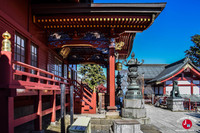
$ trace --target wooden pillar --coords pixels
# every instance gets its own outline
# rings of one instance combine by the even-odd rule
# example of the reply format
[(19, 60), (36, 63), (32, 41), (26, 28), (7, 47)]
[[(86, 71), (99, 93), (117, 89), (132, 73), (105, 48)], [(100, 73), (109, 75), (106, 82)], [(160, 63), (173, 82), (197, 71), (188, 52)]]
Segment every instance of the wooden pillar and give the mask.
[(8, 121), (9, 119), (8, 126), (8, 133), (14, 133), (14, 97), (8, 97)]
[(40, 90), (39, 89), (37, 99), (35, 105), (37, 108), (37, 119), (35, 121), (35, 131), (41, 131), (42, 129), (42, 95)]
[(116, 109), (115, 102), (115, 57), (114, 53), (115, 49), (114, 45), (115, 41), (113, 39), (111, 42), (111, 46), (109, 48), (109, 101), (110, 99), (109, 103), (110, 103), (109, 107), (106, 108), (110, 111), (116, 111), (117, 107)]
[(166, 81), (164, 82), (163, 91), (163, 95), (166, 95)]
[(8, 51), (1, 51), (0, 60), (0, 88), (8, 88), (8, 85), (12, 83), (13, 79), (13, 75), (12, 71), (13, 73), (12, 62), (12, 53)]
[(113, 106), (115, 106), (115, 59), (114, 52), (114, 48), (110, 48), (109, 53), (109, 70), (110, 68), (109, 73), (109, 85), (110, 99), (110, 104), (111, 108)]
[(52, 114), (51, 121), (53, 124), (56, 120), (56, 90), (54, 90), (52, 98)]
[[(9, 38), (10, 39), (7, 35), (7, 37), (3, 34), (3, 38), (1, 50), (0, 55), (0, 103), (1, 107), (0, 112), (0, 119), (1, 117), (0, 126), (1, 124), (0, 132), (5, 133), (14, 133), (14, 99), (13, 95), (15, 95), (16, 91), (17, 90), (11, 89), (13, 90), (9, 89), (9, 84), (12, 84), (13, 79), (12, 56), (11, 47), (11, 43), (8, 43)], [(14, 39), (13, 39), (10, 41), (14, 41)], [(7, 41), (5, 40), (7, 39)], [(6, 44), (5, 42), (6, 41)]]
[[(8, 119), (8, 133), (14, 133), (14, 97), (8, 97), (8, 109), (7, 107), (8, 111), (8, 117), (7, 115)], [(2, 120), (4, 120), (3, 118)]]
[(2, 110), (1, 108), (0, 113), (1, 122), (0, 120), (1, 129), (0, 132), (5, 133), (14, 133), (14, 97), (9, 97), (10, 93), (8, 88), (5, 89), (1, 88), (0, 91), (0, 101)]

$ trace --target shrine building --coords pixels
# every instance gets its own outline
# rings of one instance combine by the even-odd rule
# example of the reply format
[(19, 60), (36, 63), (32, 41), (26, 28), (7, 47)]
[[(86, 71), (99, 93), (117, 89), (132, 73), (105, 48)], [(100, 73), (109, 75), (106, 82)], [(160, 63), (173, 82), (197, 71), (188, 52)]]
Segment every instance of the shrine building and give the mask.
[(144, 78), (146, 83), (145, 85), (148, 90), (148, 85), (150, 85), (155, 95), (167, 95), (169, 96), (173, 86), (173, 81), (177, 80), (179, 82), (178, 83), (180, 94), (183, 97), (188, 97), (192, 95), (196, 95), (198, 98), (200, 95), (200, 69), (194, 65), (188, 57), (185, 58), (171, 64), (146, 64), (142, 66), (140, 66), (139, 71), (140, 73), (144, 73)]
[[(75, 113), (96, 113), (96, 92), (88, 86), (77, 81), (77, 64), (99, 64), (107, 69), (107, 90), (109, 104), (106, 109), (109, 111), (116, 111), (115, 100), (115, 53), (119, 53), (119, 59), (125, 59), (129, 56), (132, 49), (133, 43), (136, 33), (141, 32), (149, 28), (165, 7), (166, 3), (128, 3), (124, 4), (116, 3), (109, 4), (95, 3), (91, 0), (7, 0), (3, 0), (0, 5), (0, 33), (2, 37), (0, 39), (0, 48), (0, 104), (2, 109), (0, 111), (0, 128), (2, 133), (19, 133), (22, 129), (28, 132), (35, 131), (40, 131), (44, 129), (42, 126), (44, 117), (50, 117), (50, 122), (56, 122), (56, 116), (61, 108), (60, 102), (61, 84), (66, 85), (66, 101), (65, 106), (69, 112), (69, 87), (74, 86), (75, 99), (74, 106)], [(196, 76), (199, 76), (199, 71), (195, 69), (192, 65), (188, 65), (187, 69), (181, 69), (173, 76), (175, 77), (181, 73), (188, 74), (188, 70)], [(157, 78), (151, 81), (160, 84), (164, 84), (167, 79), (161, 78)], [(196, 84), (195, 76), (191, 83), (192, 85), (191, 93), (197, 93), (194, 84)], [(162, 92), (169, 93), (171, 82), (166, 82), (169, 86)]]

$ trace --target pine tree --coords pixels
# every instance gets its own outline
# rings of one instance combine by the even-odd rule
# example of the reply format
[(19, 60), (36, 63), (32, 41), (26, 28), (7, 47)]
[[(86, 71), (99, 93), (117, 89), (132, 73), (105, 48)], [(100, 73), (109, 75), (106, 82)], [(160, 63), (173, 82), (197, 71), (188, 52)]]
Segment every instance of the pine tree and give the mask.
[(193, 36), (192, 35), (191, 40), (194, 44), (194, 46), (191, 46), (190, 49), (185, 51), (187, 57), (188, 55), (189, 57), (194, 64), (199, 67), (200, 65), (200, 35), (197, 34)]
[(82, 81), (87, 84), (88, 84), (89, 87), (93, 89), (95, 89), (93, 88), (98, 86), (96, 85), (104, 84), (106, 82), (106, 78), (102, 68), (98, 65), (94, 64), (84, 64), (83, 66), (82, 64), (79, 70), (80, 73), (83, 77)]

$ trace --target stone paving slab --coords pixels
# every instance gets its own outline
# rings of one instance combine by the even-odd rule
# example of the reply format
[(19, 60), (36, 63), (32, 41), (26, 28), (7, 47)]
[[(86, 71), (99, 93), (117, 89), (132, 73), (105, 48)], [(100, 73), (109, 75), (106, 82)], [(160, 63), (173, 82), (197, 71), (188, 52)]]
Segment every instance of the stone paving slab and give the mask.
[(141, 129), (143, 133), (161, 133), (158, 128), (151, 124), (147, 124), (149, 125), (141, 125)]
[[(200, 113), (192, 112), (173, 112), (169, 110), (160, 108), (159, 107), (155, 107), (151, 105), (147, 105), (147, 103), (145, 106), (147, 110), (147, 116), (150, 117), (151, 121), (151, 124), (155, 125), (162, 133), (187, 133), (185, 132), (192, 133), (200, 133)], [(186, 119), (190, 119), (192, 122), (192, 127), (188, 130), (184, 129), (182, 125), (183, 120), (185, 120)]]

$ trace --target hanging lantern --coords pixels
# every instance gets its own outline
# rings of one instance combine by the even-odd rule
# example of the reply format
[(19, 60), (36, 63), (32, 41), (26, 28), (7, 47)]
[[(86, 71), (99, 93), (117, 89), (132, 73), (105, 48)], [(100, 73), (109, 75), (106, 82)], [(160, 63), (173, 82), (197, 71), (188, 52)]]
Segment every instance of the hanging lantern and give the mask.
[(11, 37), (11, 36), (6, 30), (6, 32), (2, 34), (3, 39), (4, 38), (2, 42), (2, 51), (7, 51), (11, 52), (11, 41), (9, 40)]
[(117, 62), (115, 65), (115, 70), (121, 71), (122, 69), (122, 63), (121, 62)]

